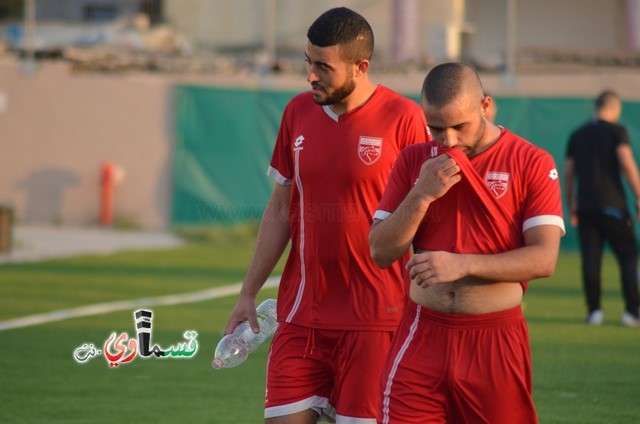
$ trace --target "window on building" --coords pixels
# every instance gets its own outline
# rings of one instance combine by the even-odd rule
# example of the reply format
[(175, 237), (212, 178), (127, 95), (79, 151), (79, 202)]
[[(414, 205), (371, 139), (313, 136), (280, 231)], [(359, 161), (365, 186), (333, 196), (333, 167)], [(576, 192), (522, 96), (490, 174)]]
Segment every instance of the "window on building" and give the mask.
[(4, 21), (8, 21), (17, 20), (21, 19), (23, 14), (23, 0), (0, 0), (0, 22)]
[(91, 5), (86, 5), (83, 12), (84, 20), (90, 22), (104, 22), (113, 20), (118, 17), (118, 9), (116, 5), (100, 4), (93, 4)]
[(162, 21), (162, 5), (161, 0), (141, 0), (139, 4), (139, 11), (144, 13), (149, 16), (151, 23), (154, 24), (158, 23)]

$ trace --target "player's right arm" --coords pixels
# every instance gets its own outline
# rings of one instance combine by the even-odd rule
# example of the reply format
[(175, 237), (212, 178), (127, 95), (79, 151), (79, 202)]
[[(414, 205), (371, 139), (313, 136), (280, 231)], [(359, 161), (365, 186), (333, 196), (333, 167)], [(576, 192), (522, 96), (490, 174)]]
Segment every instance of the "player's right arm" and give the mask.
[(570, 222), (573, 227), (577, 226), (578, 222), (576, 196), (574, 187), (575, 177), (575, 161), (571, 156), (567, 156), (564, 163), (564, 171), (565, 197), (570, 214)]
[(289, 211), (291, 185), (284, 185), (276, 183), (262, 218), (254, 252), (236, 304), (228, 320), (225, 330), (225, 334), (230, 334), (239, 323), (248, 320), (254, 332), (260, 332), (256, 317), (256, 307), (255, 300), (256, 296), (275, 267), (290, 240)]
[[(375, 218), (369, 235), (370, 253), (373, 260), (380, 268), (386, 268), (402, 256), (410, 246), (418, 228), (431, 203), (445, 194), (455, 184), (461, 179), (460, 168), (455, 161), (445, 153), (435, 158), (425, 161), (421, 167), (419, 177), (415, 184), (408, 192), (405, 198), (391, 214), (383, 220)], [(393, 169), (391, 179), (395, 177), (396, 168)]]

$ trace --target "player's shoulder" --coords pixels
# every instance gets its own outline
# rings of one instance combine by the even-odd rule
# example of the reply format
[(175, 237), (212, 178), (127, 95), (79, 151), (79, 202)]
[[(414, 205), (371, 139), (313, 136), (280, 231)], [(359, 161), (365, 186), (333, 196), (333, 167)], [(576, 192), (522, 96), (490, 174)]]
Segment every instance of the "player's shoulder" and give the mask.
[(387, 99), (392, 100), (399, 100), (406, 99), (406, 97), (405, 97), (396, 91), (382, 84), (378, 84), (376, 87), (376, 91), (378, 95), (382, 96), (386, 96)]
[(577, 139), (581, 138), (587, 129), (588, 124), (583, 124), (571, 130), (569, 137), (569, 142), (571, 143), (575, 143)]
[(430, 141), (426, 142), (423, 142), (411, 144), (403, 148), (399, 155), (406, 161), (419, 161), (421, 164), (425, 160), (432, 156), (432, 148), (438, 146), (438, 143), (434, 141)]
[(308, 117), (318, 113), (322, 112), (322, 107), (315, 103), (312, 93), (309, 90), (295, 95), (294, 97), (290, 99), (285, 108), (284, 114), (290, 118), (304, 116)]
[(612, 123), (614, 130), (617, 134), (621, 135), (625, 135), (628, 133), (626, 127), (623, 125), (619, 123)]
[(422, 113), (422, 109), (418, 103), (412, 99), (397, 92), (390, 88), (380, 84), (376, 89), (377, 95), (385, 102), (391, 105), (398, 106), (411, 109), (414, 109)]
[(525, 138), (512, 132), (505, 128), (503, 134), (504, 140), (503, 146), (505, 146), (510, 155), (516, 155), (525, 158), (541, 157), (552, 158), (552, 155), (547, 150)]
[(540, 148), (534, 144), (530, 141), (506, 128), (502, 127), (502, 133), (501, 137), (503, 141), (507, 142), (510, 148), (512, 149), (535, 150)]
[(305, 91), (295, 95), (288, 103), (287, 106), (290, 107), (308, 107), (315, 103), (311, 91)]

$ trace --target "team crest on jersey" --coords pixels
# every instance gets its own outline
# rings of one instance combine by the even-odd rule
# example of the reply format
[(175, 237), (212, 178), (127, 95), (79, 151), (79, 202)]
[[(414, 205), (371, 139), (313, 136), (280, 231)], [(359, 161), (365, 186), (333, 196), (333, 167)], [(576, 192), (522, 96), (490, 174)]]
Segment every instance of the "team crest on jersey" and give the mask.
[(367, 165), (371, 165), (377, 161), (381, 158), (383, 138), (379, 138), (360, 136), (358, 147), (358, 156), (363, 163)]
[(486, 180), (486, 185), (495, 196), (497, 200), (502, 197), (507, 193), (509, 186), (510, 177), (510, 173), (492, 171), (488, 172)]

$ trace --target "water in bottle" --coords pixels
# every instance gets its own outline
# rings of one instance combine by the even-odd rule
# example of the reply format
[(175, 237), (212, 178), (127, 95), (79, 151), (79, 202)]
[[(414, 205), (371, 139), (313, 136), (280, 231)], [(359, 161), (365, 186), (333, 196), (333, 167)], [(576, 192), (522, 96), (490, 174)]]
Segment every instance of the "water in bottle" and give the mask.
[(256, 312), (258, 323), (261, 331), (257, 334), (253, 333), (248, 321), (244, 321), (237, 326), (232, 333), (223, 337), (218, 344), (215, 351), (215, 357), (211, 365), (216, 369), (235, 367), (245, 361), (250, 353), (254, 352), (264, 341), (274, 333), (277, 328), (276, 303), (276, 299), (267, 299), (257, 307)]

